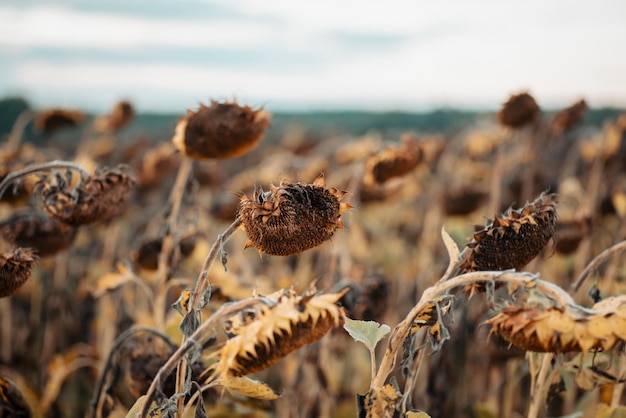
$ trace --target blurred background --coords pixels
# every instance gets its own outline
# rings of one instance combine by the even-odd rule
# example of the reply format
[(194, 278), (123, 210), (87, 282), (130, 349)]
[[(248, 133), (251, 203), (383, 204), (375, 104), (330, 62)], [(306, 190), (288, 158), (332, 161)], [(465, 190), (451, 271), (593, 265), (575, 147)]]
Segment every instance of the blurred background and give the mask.
[(422, 112), (440, 108), (471, 110), (495, 110), (512, 93), (528, 89), (544, 108), (561, 108), (584, 96), (591, 108), (626, 106), (626, 24), (626, 4), (623, 0), (577, 1), (566, 0), (496, 1), (333, 1), (297, 2), (286, 0), (133, 0), (3, 0), (0, 4), (0, 97), (24, 97), (35, 107), (62, 106), (78, 108), (91, 112), (105, 112), (119, 99), (131, 100), (139, 112), (180, 113), (210, 99), (234, 99), (275, 112), (346, 110)]

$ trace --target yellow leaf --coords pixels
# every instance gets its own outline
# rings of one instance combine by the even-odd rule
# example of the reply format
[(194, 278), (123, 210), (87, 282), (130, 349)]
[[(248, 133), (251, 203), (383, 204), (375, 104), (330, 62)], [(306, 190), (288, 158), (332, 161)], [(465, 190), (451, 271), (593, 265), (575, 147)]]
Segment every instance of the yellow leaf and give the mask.
[(101, 277), (96, 282), (95, 287), (92, 291), (93, 296), (96, 298), (103, 296), (106, 292), (111, 291), (121, 286), (130, 281), (134, 278), (134, 274), (127, 266), (122, 263), (117, 263), (117, 271), (108, 273)]
[(219, 383), (230, 391), (245, 395), (246, 396), (258, 399), (269, 400), (273, 400), (279, 398), (280, 394), (277, 393), (266, 384), (262, 382), (254, 380), (244, 376), (240, 377), (230, 376), (226, 375), (221, 377)]

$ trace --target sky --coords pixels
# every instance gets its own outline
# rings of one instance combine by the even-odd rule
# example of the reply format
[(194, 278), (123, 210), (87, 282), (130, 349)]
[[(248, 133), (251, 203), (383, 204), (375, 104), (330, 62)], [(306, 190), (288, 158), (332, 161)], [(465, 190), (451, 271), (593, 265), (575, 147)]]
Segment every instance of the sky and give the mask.
[(485, 110), (498, 108), (511, 94), (529, 90), (542, 108), (560, 108), (584, 97), (592, 107), (611, 106), (626, 107), (626, 0), (411, 0), (312, 0), (0, 0), (0, 97), (22, 95), (37, 107), (62, 106), (98, 112), (108, 110), (118, 99), (130, 100), (139, 111), (182, 113), (210, 100), (231, 100), (276, 111), (333, 110), (420, 111), (444, 107)]

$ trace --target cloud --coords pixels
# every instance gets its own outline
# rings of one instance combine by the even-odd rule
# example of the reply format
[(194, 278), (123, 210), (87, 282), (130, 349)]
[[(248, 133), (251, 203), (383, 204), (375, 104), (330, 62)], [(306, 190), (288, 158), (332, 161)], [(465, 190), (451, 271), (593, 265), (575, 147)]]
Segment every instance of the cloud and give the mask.
[(136, 3), (125, 11), (123, 2), (116, 0), (102, 9), (95, 3), (84, 0), (66, 0), (65, 6), (34, 3), (26, 7), (0, 5), (0, 91), (22, 91), (38, 97), (89, 100), (100, 103), (113, 95), (140, 99), (152, 107), (189, 106), (212, 97), (249, 99), (255, 102), (294, 106), (408, 108), (425, 105), (497, 106), (512, 92), (529, 88), (542, 104), (564, 105), (582, 95), (592, 103), (626, 103), (626, 86), (621, 82), (626, 69), (626, 57), (616, 52), (616, 42), (626, 36), (626, 26), (620, 21), (626, 6), (621, 0), (607, 0), (592, 7), (577, 0), (546, 2), (535, 0), (514, 4), (489, 0), (428, 2), (324, 0), (310, 2), (239, 0), (165, 2), (173, 8), (185, 8), (168, 16), (161, 10), (142, 16)]

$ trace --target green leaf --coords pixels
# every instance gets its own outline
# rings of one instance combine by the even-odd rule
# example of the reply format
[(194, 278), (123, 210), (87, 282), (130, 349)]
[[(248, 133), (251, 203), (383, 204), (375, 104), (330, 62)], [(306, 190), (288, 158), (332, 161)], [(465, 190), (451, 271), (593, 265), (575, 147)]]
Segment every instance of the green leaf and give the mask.
[(369, 350), (373, 352), (378, 342), (390, 333), (391, 329), (388, 325), (385, 324), (381, 325), (374, 321), (353, 320), (345, 317), (344, 328), (353, 339), (366, 345)]

